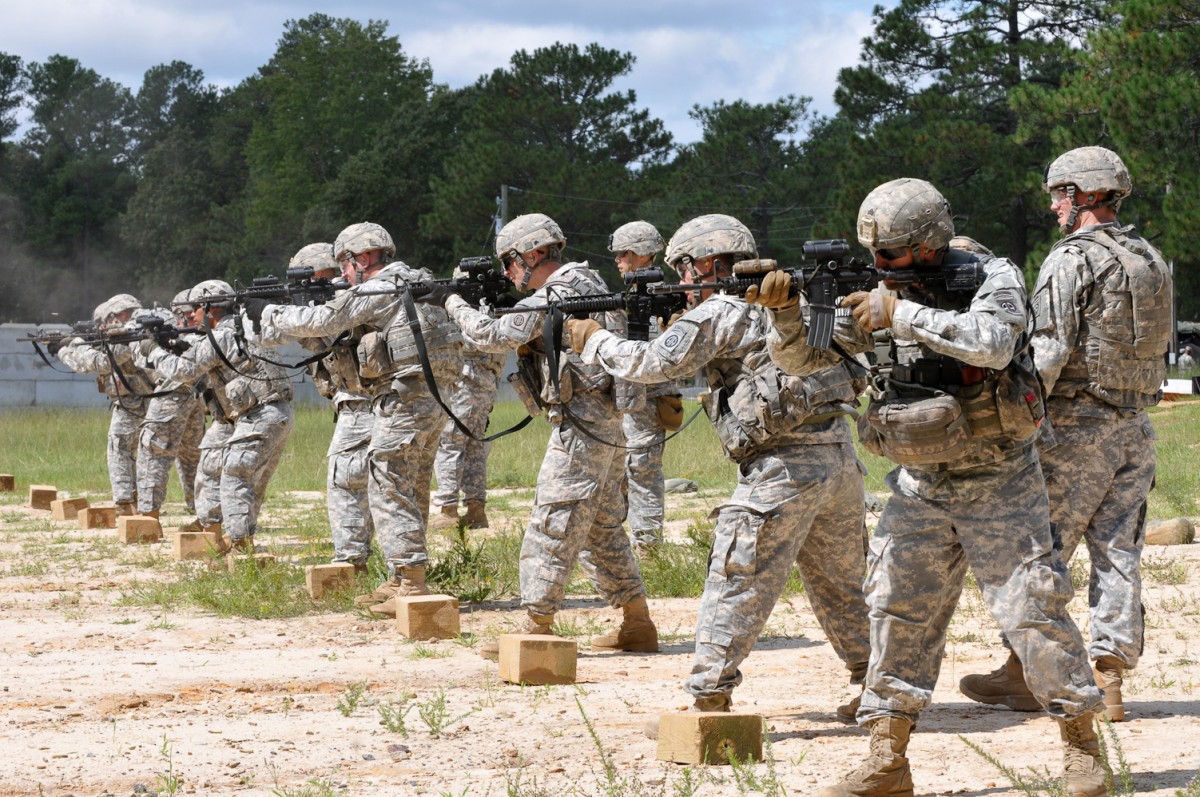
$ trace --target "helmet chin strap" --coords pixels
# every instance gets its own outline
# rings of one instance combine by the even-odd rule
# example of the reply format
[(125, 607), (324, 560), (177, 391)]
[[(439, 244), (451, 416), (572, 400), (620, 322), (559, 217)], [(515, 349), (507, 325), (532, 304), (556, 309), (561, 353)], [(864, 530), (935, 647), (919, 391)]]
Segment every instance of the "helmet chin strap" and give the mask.
[(1076, 202), (1076, 188), (1073, 184), (1066, 187), (1067, 194), (1071, 204), (1071, 209), (1065, 221), (1060, 226), (1060, 232), (1065, 235), (1070, 233), (1073, 229), (1076, 223), (1079, 211), (1086, 208), (1080, 207)]

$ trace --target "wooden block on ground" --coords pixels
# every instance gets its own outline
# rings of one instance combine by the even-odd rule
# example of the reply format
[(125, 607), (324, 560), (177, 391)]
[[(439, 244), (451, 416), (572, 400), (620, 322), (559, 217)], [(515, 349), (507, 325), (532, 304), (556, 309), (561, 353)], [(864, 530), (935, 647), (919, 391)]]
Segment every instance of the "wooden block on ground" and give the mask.
[(545, 634), (507, 634), (499, 636), (499, 674), (501, 679), (513, 683), (534, 685), (575, 683), (576, 677), (577, 643), (573, 640)]
[(225, 558), (227, 569), (230, 573), (234, 572), (239, 568), (249, 567), (252, 566), (261, 569), (272, 566), (276, 563), (276, 559), (274, 555), (270, 554), (264, 554), (254, 553), (252, 554), (246, 554), (230, 555)]
[(84, 529), (107, 528), (116, 528), (117, 510), (115, 506), (89, 506), (79, 511), (77, 516), (79, 520), (80, 527)]
[(126, 544), (152, 543), (162, 539), (161, 526), (158, 519), (149, 516), (133, 515), (119, 517), (116, 522), (118, 538)]
[(50, 510), (52, 502), (57, 499), (57, 491), (56, 487), (47, 485), (31, 485), (29, 489), (29, 506), (34, 509), (39, 509)]
[(459, 602), (456, 598), (445, 595), (406, 596), (396, 599), (396, 625), (400, 634), (410, 639), (447, 639), (459, 637), (460, 632)]
[(354, 564), (347, 563), (334, 563), (323, 565), (311, 565), (305, 567), (306, 583), (311, 598), (318, 599), (328, 592), (349, 589), (354, 584)]
[(53, 520), (73, 520), (77, 518), (79, 511), (88, 507), (88, 500), (81, 497), (79, 498), (58, 499), (51, 502), (51, 511)]
[(763, 721), (761, 715), (720, 712), (679, 712), (660, 714), (657, 754), (658, 760), (694, 764), (728, 764), (732, 756), (741, 762), (762, 760), (762, 735)]
[(13, 491), (15, 488), (15, 477), (11, 474), (0, 474), (0, 491)]
[(219, 535), (213, 532), (182, 531), (173, 535), (172, 555), (174, 559), (183, 561), (208, 559), (217, 554), (220, 540)]

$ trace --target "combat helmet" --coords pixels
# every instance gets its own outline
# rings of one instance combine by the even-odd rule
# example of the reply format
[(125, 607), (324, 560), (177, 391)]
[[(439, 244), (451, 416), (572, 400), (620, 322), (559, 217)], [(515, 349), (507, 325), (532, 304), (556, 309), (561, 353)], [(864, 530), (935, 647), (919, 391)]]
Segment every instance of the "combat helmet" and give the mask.
[(664, 249), (664, 242), (660, 233), (653, 225), (645, 221), (634, 221), (625, 224), (615, 230), (610, 237), (608, 248), (610, 252), (617, 253), (631, 251), (640, 256), (648, 256), (656, 254)]
[(954, 228), (949, 203), (937, 189), (927, 181), (911, 178), (900, 178), (880, 185), (870, 192), (861, 204), (858, 215), (857, 234), (859, 242), (873, 252), (883, 249), (910, 247), (914, 250), (936, 251), (946, 247), (954, 236)]
[(1083, 193), (1098, 193), (1107, 192), (1113, 194), (1105, 204), (1113, 204), (1116, 208), (1123, 199), (1131, 193), (1132, 185), (1129, 172), (1122, 160), (1115, 152), (1100, 146), (1088, 146), (1071, 150), (1058, 157), (1047, 169), (1043, 186), (1044, 190), (1074, 185)]
[(665, 259), (677, 272), (688, 262), (714, 255), (728, 255), (731, 259), (730, 265), (736, 261), (757, 257), (757, 250), (753, 235), (745, 225), (731, 216), (720, 214), (707, 214), (693, 219), (683, 224), (672, 236), (666, 247)]
[(233, 301), (229, 298), (219, 301), (212, 301), (209, 297), (233, 294), (233, 287), (227, 281), (216, 279), (209, 279), (199, 283), (187, 292), (187, 300), (196, 305), (203, 305), (230, 309), (233, 305)]
[[(534, 213), (518, 216), (504, 226), (497, 234), (495, 244), (495, 255), (506, 265), (515, 257), (543, 247), (550, 247), (550, 258), (557, 258), (566, 245), (565, 237), (559, 225), (552, 219), (544, 214)], [(533, 269), (523, 266), (523, 275), (516, 285), (518, 290), (523, 291), (527, 289)]]
[(385, 251), (387, 259), (393, 257), (395, 253), (395, 246), (391, 235), (380, 225), (369, 222), (363, 222), (350, 225), (341, 231), (336, 238), (333, 247), (333, 258), (340, 263), (347, 255), (355, 255), (370, 251), (379, 250)]
[(289, 260), (288, 267), (289, 271), (294, 268), (311, 268), (314, 274), (332, 270), (336, 271), (340, 269), (338, 262), (334, 256), (334, 245), (326, 242), (309, 244), (303, 247)]

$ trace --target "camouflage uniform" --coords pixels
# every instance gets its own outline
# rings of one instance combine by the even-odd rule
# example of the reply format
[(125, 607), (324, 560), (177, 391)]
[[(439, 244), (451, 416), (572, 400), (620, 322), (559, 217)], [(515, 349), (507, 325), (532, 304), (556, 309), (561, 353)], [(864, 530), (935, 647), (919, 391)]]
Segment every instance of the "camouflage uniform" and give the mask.
[(208, 427), (198, 446), (199, 457), (195, 482), (195, 510), (198, 522), (205, 528), (222, 524), (223, 520), (221, 497), (221, 484), (225, 452), (234, 429), (234, 424), (215, 415), (213, 421)]
[[(564, 589), (576, 560), (602, 597), (614, 607), (623, 607), (646, 594), (638, 567), (622, 525), (618, 449), (612, 446), (623, 444), (620, 418), (615, 406), (613, 380), (602, 370), (584, 365), (574, 353), (561, 352), (559, 375), (561, 394), (556, 391), (549, 372), (542, 335), (544, 312), (513, 313), (495, 320), (481, 313), (456, 296), (450, 296), (445, 305), (469, 344), (483, 351), (502, 353), (525, 344), (534, 352), (527, 361), (542, 374), (539, 396), (553, 428), (539, 474), (534, 508), (520, 551), (521, 604), (533, 615), (552, 616), (562, 604)], [(540, 288), (516, 306), (543, 306), (548, 297), (607, 293), (603, 280), (584, 263), (569, 263), (559, 266)]]
[[(133, 353), (129, 345), (115, 345), (107, 347), (112, 357), (102, 347), (85, 344), (81, 341), (72, 341), (58, 351), (58, 358), (75, 373), (96, 375), (98, 389), (110, 398), (112, 407), (107, 446), (107, 462), (114, 503), (128, 505), (134, 503), (137, 496), (136, 455), (139, 430), (146, 415), (147, 400), (144, 396), (153, 392), (153, 378), (134, 363)], [(123, 382), (113, 370), (114, 360), (125, 380)]]
[[(1004, 433), (996, 421), (995, 376), (1010, 367), (1030, 322), (1021, 272), (1007, 260), (984, 257), (985, 280), (971, 298), (964, 294), (932, 295), (903, 292), (895, 305), (891, 328), (896, 364), (911, 368), (919, 360), (941, 362), (940, 373), (991, 373), (983, 385), (925, 384), (916, 395), (925, 398), (933, 387), (966, 397), (978, 392), (989, 399), (962, 453), (945, 461), (896, 468), (886, 479), (892, 493), (871, 540), (865, 589), (870, 610), (872, 654), (858, 719), (862, 726), (890, 716), (912, 721), (929, 704), (943, 657), (947, 629), (958, 601), (968, 564), (972, 569), (988, 606), (1026, 664), (1029, 686), (1045, 708), (1058, 718), (1076, 717), (1099, 707), (1102, 698), (1091, 677), (1081, 638), (1065, 607), (1073, 594), (1069, 576), (1053, 545), (1045, 489), (1033, 440), (1033, 422), (1019, 435)], [(785, 371), (795, 367), (796, 319), (780, 311), (770, 341), (772, 357)]]
[(738, 465), (738, 484), (730, 499), (712, 511), (717, 521), (705, 589), (698, 611), (695, 660), (685, 689), (698, 699), (728, 696), (743, 679), (738, 667), (749, 654), (786, 583), (793, 564), (799, 565), (810, 603), (836, 654), (860, 680), (869, 655), (867, 616), (860, 582), (865, 569), (862, 471), (844, 415), (858, 394), (846, 367), (833, 358), (813, 357), (803, 377), (788, 377), (770, 363), (766, 350), (764, 312), (737, 297), (714, 295), (683, 315), (653, 342), (626, 341), (600, 331), (590, 336), (582, 359), (624, 379), (653, 384), (704, 369), (711, 390), (703, 401), (727, 453)]
[[(1163, 358), (1170, 335), (1172, 281), (1160, 254), (1130, 228), (1110, 223), (1081, 228), (1057, 243), (1042, 265), (1035, 291), (1036, 328), (1032, 342), (1035, 361), (1048, 393), (1047, 412), (1057, 445), (1039, 447), (1049, 495), (1051, 516), (1062, 544), (1062, 558), (1068, 562), (1081, 540), (1086, 540), (1091, 562), (1089, 594), (1092, 658), (1117, 657), (1125, 669), (1135, 667), (1142, 651), (1144, 631), (1140, 569), (1147, 496), (1153, 485), (1156, 459), (1154, 430), (1144, 408), (1158, 403), (1165, 372)], [(1150, 283), (1149, 288), (1115, 286), (1134, 301), (1112, 306), (1110, 281), (1124, 282), (1126, 272), (1140, 272)], [(1130, 346), (1106, 346), (1116, 328), (1124, 330)], [(1147, 334), (1154, 339), (1134, 344), (1133, 335)], [(1089, 362), (1089, 356), (1114, 358), (1112, 362)], [(1134, 261), (1131, 267), (1122, 266), (1124, 258)], [(1124, 318), (1105, 317), (1124, 312)]]
[[(343, 291), (325, 305), (305, 307), (272, 305), (264, 311), (260, 324), (265, 345), (279, 344), (291, 338), (334, 337), (349, 330), (357, 348), (362, 387), (371, 397), (374, 416), (367, 453), (368, 504), (391, 578), (398, 578), (397, 569), (426, 566), (428, 558), (424, 541), (434, 454), (445, 414), (425, 385), (400, 294), (371, 293), (395, 287), (398, 283), (429, 280), (433, 277), (427, 269), (414, 269), (398, 261), (385, 267), (367, 281)], [(462, 369), (461, 344), (457, 329), (447, 321), (444, 311), (424, 304), (416, 306), (434, 375), (439, 385), (453, 384)]]
[[(250, 540), (255, 533), (266, 486), (278, 465), (286, 442), (294, 427), (291, 384), (282, 368), (268, 363), (256, 356), (261, 350), (238, 337), (238, 317), (227, 316), (220, 319), (211, 332), (179, 356), (158, 348), (149, 354), (146, 362), (163, 379), (190, 385), (203, 379), (219, 412), (233, 424), (223, 448), (205, 449), (220, 453), (220, 501), (224, 531), (232, 541)], [(212, 463), (205, 463), (208, 454), (202, 454), (202, 470), (212, 473)], [(207, 436), (201, 448), (220, 439), (222, 430), (218, 430), (211, 442)], [(197, 506), (198, 512), (211, 516), (211, 506)], [(225, 364), (227, 358), (237, 370)]]
[[(622, 427), (628, 449), (625, 454), (623, 478), (627, 500), (627, 519), (634, 543), (640, 546), (652, 546), (662, 541), (664, 514), (664, 476), (662, 463), (666, 432), (659, 417), (657, 398), (662, 396), (679, 395), (679, 389), (673, 380), (645, 386), (645, 401), (625, 412), (622, 419)], [(657, 337), (657, 323), (652, 319), (651, 341)]]
[(201, 456), (200, 445), (206, 433), (205, 422), (205, 406), (193, 391), (192, 400), (183, 406), (182, 432), (177, 450), (176, 463), (178, 476), (183, 490), (185, 505), (189, 512), (195, 512), (195, 486)]
[[(434, 466), (438, 487), (432, 499), (435, 506), (457, 506), (460, 492), (464, 502), (486, 502), (486, 466), (491, 444), (473, 439), (460, 431), (453, 421), (448, 419), (443, 427)], [(500, 375), (504, 367), (506, 355), (497, 353), (475, 352), (464, 346), (464, 365), (457, 389), (449, 405), (454, 414), (478, 437), (484, 436), (497, 393)]]

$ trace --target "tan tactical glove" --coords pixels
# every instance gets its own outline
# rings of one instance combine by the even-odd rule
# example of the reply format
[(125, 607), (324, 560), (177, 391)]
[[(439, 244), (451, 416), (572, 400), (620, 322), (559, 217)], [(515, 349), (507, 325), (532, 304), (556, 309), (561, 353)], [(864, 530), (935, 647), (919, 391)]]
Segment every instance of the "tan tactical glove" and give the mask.
[(657, 411), (659, 422), (666, 431), (677, 431), (682, 427), (683, 411), (681, 396), (675, 395), (664, 395), (657, 397)]
[(603, 329), (599, 322), (592, 319), (572, 319), (567, 319), (566, 323), (570, 336), (572, 349), (577, 353), (581, 353), (586, 345), (589, 338), (598, 330)]
[(745, 298), (748, 303), (757, 304), (766, 308), (777, 309), (792, 306), (798, 303), (798, 296), (790, 296), (792, 279), (791, 274), (783, 271), (772, 271), (765, 276), (760, 286), (751, 285), (745, 293)]
[(890, 294), (886, 294), (877, 289), (868, 292), (860, 291), (852, 293), (842, 299), (842, 306), (851, 308), (851, 313), (865, 331), (870, 332), (892, 326), (896, 297)]
[(666, 329), (676, 322), (677, 320), (683, 316), (684, 312), (675, 312), (666, 321), (662, 327), (662, 331)]

